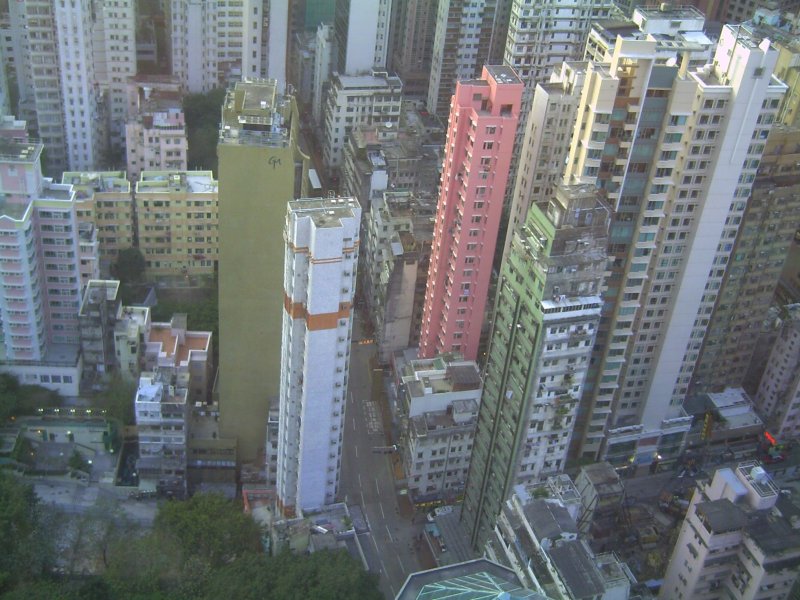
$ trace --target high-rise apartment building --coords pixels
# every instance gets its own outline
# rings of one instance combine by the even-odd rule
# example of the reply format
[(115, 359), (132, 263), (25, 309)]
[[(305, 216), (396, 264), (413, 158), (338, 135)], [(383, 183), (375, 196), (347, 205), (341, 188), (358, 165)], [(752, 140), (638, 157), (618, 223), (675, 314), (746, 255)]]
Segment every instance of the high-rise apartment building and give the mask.
[(192, 93), (207, 92), (244, 76), (261, 75), (261, 62), (264, 6), (262, 0), (225, 0), (213, 2), (202, 0), (170, 0), (170, 31), (172, 75), (178, 79), (185, 90)]
[(673, 600), (728, 598), (751, 600), (762, 598), (781, 600), (788, 598), (800, 571), (800, 535), (780, 507), (779, 490), (756, 460), (739, 464), (735, 469), (727, 468), (717, 470), (711, 482), (699, 482), (680, 530), (660, 591), (659, 598)]
[(49, 174), (58, 175), (67, 168), (86, 170), (100, 166), (105, 156), (100, 145), (104, 141), (107, 112), (103, 97), (95, 87), (94, 58), (92, 48), (92, 6), (90, 0), (62, 3), (49, 0), (32, 0), (28, 2), (9, 2), (10, 29), (13, 39), (13, 57), (16, 68), (19, 97), (19, 115), (28, 121), (32, 133), (42, 141), (46, 149), (44, 170)]
[(559, 70), (561, 62), (580, 59), (583, 53), (587, 34), (593, 21), (606, 19), (614, 3), (610, 0), (547, 0), (534, 5), (527, 0), (511, 0), (506, 39), (503, 45), (504, 54), (503, 59), (504, 64), (514, 69), (525, 85), (521, 105), (515, 152), (512, 161), (512, 177), (516, 172), (533, 96), (536, 86), (548, 82), (552, 73)]
[(389, 27), (392, 10), (392, 0), (336, 0), (334, 23), (334, 30), (336, 54), (333, 70), (343, 75), (357, 75), (368, 74), (374, 70), (382, 71), (386, 68), (389, 51)]
[(678, 456), (691, 421), (681, 408), (731, 254), (739, 226), (770, 128), (786, 86), (771, 75), (777, 57), (768, 40), (754, 36), (748, 28), (725, 26), (711, 65), (691, 69), (686, 61), (659, 60), (656, 39), (618, 39), (610, 64), (590, 64), (581, 102), (564, 180), (591, 183), (604, 191), (614, 211), (609, 238), (609, 274), (604, 295), (604, 310), (593, 363), (589, 371), (578, 427), (578, 455), (587, 458), (604, 457), (617, 466), (650, 464), (659, 455), (666, 461)]
[(334, 52), (334, 35), (332, 25), (323, 23), (319, 25), (316, 32), (313, 81), (312, 85), (311, 106), (313, 122), (319, 128), (323, 122), (323, 110), (328, 89), (330, 76), (333, 70)]
[(508, 181), (508, 172), (517, 122), (522, 83), (512, 69), (502, 66), (484, 66), (482, 78), (458, 82), (452, 102), (437, 212), (420, 341), (420, 357), (429, 357), (451, 351), (460, 352), (469, 361), (477, 358), (487, 299), (493, 258), (502, 212), (502, 201)]
[(106, 100), (109, 123), (108, 131), (112, 151), (119, 151), (122, 147), (125, 133), (124, 129), (127, 116), (127, 86), (128, 78), (136, 75), (137, 70), (136, 55), (136, 2), (132, 0), (94, 0), (94, 20), (92, 29), (95, 83), (107, 94)]
[(2, 343), (0, 347), (0, 369), (18, 376), (22, 382), (41, 384), (71, 396), (77, 395), (81, 366), (78, 312), (81, 296), (81, 260), (90, 261), (92, 257), (82, 256), (75, 193), (70, 185), (58, 184), (42, 176), (40, 162), (44, 144), (21, 137), (0, 137), (0, 172), (5, 200), (0, 217), (1, 282), (3, 293), (0, 309), (2, 325)]
[(765, 314), (772, 303), (800, 218), (800, 130), (777, 125), (770, 131), (749, 198), (743, 214), (714, 309), (707, 323), (707, 330), (692, 376), (691, 391), (720, 391), (725, 388), (744, 384), (747, 370), (756, 349)]
[(494, 326), (486, 360), (484, 387), (462, 515), (474, 547), (481, 547), (494, 526), (495, 520), (515, 484), (542, 480), (563, 471), (599, 323), (602, 300), (600, 294), (607, 258), (606, 250), (610, 210), (592, 185), (559, 187), (548, 205), (532, 205), (524, 226), (516, 230), (498, 282)]
[(406, 97), (418, 98), (425, 101), (427, 97), (433, 42), (438, 4), (437, 0), (394, 0), (391, 28), (391, 47), (389, 69), (400, 77), (404, 84), (404, 93)]
[(135, 187), (138, 246), (146, 260), (146, 271), (150, 277), (169, 276), (211, 276), (215, 273), (219, 256), (219, 215), (218, 184), (211, 171), (142, 171)]
[(361, 211), (357, 201), (351, 198), (295, 199), (289, 202), (285, 225), (285, 243), (284, 308), (282, 315), (281, 366), (277, 488), (278, 502), (285, 514), (290, 515), (319, 508), (335, 501), (338, 491), (349, 363)]
[(479, 76), (484, 65), (500, 61), (490, 61), (490, 49), (496, 21), (496, 11), (498, 3), (505, 0), (479, 0), (475, 2), (464, 0), (439, 0), (435, 19), (435, 29), (431, 54), (430, 75), (428, 84), (427, 109), (445, 120), (450, 112), (450, 103), (457, 81), (472, 79)]
[(125, 134), (127, 171), (130, 178), (136, 182), (142, 170), (168, 170), (183, 171), (187, 170), (188, 144), (186, 127), (182, 104), (182, 94), (177, 79), (167, 76), (152, 76), (144, 75), (129, 79), (127, 83), (127, 121), (124, 128)]
[(562, 178), (571, 142), (570, 127), (574, 121), (587, 68), (586, 62), (563, 62), (559, 71), (552, 74), (550, 81), (536, 86), (527, 121), (522, 146), (516, 151), (520, 156), (511, 201), (503, 257), (508, 255), (514, 230), (525, 222), (529, 208), (534, 204), (548, 202)]
[(274, 80), (244, 79), (228, 92), (223, 106), (219, 146), (219, 293), (220, 345), (219, 350), (220, 436), (239, 439), (238, 456), (245, 462), (263, 463), (265, 431), (270, 403), (276, 403), (279, 391), (281, 355), (277, 341), (281, 334), (281, 307), (284, 303), (282, 263), (273, 259), (284, 253), (283, 229), (288, 201), (307, 195), (309, 158), (300, 148), (299, 116), (294, 98), (280, 93)]

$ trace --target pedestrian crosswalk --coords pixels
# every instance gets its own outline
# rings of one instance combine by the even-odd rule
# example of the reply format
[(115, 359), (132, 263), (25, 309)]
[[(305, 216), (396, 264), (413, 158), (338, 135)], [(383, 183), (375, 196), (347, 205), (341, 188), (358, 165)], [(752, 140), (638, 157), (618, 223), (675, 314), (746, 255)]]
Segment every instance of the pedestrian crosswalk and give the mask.
[(368, 431), (369, 434), (379, 434), (383, 433), (380, 409), (376, 401), (370, 400), (366, 400), (364, 403), (364, 413)]

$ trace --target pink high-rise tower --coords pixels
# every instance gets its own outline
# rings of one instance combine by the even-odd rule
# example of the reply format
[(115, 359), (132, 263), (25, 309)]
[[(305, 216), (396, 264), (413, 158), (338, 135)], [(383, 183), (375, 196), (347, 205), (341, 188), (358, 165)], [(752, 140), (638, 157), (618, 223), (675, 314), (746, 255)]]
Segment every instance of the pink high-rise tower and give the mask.
[(487, 299), (494, 252), (500, 223), (523, 87), (522, 82), (511, 68), (503, 66), (485, 66), (481, 78), (458, 82), (451, 106), (445, 156), (423, 315), (419, 353), (421, 357), (431, 357), (441, 352), (458, 351), (468, 360), (476, 360)]

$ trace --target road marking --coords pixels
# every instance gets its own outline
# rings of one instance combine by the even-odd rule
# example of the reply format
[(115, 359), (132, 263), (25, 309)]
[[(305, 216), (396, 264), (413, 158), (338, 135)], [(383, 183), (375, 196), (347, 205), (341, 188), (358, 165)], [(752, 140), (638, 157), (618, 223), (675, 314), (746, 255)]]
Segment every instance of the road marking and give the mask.
[(382, 559), (380, 559), (379, 558), (382, 569), (382, 570), (387, 576), (388, 578), (388, 571), (387, 571)]
[(387, 524), (385, 524), (385, 527), (387, 531), (388, 537), (390, 542), (394, 542), (395, 541), (392, 537), (391, 531), (390, 530)]
[[(360, 473), (358, 473), (357, 476), (358, 476), (359, 488), (362, 489), (362, 482)], [(362, 501), (363, 499), (363, 494), (362, 496)]]
[(358, 458), (358, 446), (354, 446), (355, 452), (355, 457)]
[(385, 515), (383, 507), (381, 503), (379, 503), (379, 507), (381, 512), (382, 518), (385, 519)]
[[(360, 491), (361, 502), (361, 506), (365, 508), (364, 509), (366, 512), (365, 504), (363, 493), (363, 491)], [(366, 513), (365, 511), (365, 516), (366, 518)]]
[(375, 547), (375, 549), (379, 556), (380, 556), (380, 552), (378, 548), (377, 544), (373, 535), (370, 535), (370, 539), (372, 540)]
[(376, 492), (378, 496), (379, 498), (380, 496), (380, 492), (377, 478), (375, 478), (375, 482)]
[(401, 571), (404, 575), (405, 571), (405, 570), (399, 554), (397, 554), (395, 555), (400, 566)]
[(353, 427), (354, 432), (356, 429), (356, 421), (354, 416), (352, 419)]

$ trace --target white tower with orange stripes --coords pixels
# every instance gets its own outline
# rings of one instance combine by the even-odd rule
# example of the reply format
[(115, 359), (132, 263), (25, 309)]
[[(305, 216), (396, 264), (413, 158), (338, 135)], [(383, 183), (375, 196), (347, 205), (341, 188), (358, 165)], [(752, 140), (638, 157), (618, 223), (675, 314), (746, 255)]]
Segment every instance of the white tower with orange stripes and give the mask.
[(316, 198), (289, 201), (284, 235), (286, 243), (284, 279), (284, 304), (282, 336), (277, 483), (278, 500), (285, 515), (291, 516), (335, 502), (338, 490), (344, 423), (345, 398), (348, 376), (361, 209), (355, 198)]

